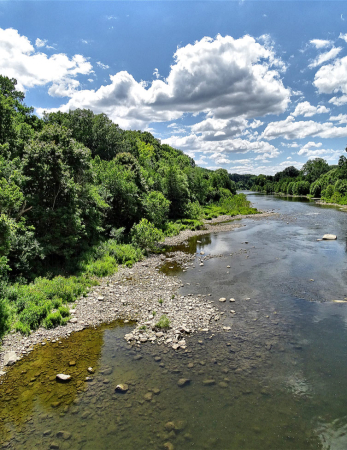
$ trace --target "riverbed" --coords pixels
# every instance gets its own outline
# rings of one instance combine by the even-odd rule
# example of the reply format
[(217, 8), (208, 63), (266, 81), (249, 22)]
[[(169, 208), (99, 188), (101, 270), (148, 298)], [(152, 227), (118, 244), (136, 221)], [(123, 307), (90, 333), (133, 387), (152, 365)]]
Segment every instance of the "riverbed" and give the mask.
[[(90, 328), (73, 334), (67, 339), (49, 343), (36, 349), (11, 369), (0, 389), (0, 440), (6, 448), (23, 449), (41, 448), (80, 449), (212, 449), (218, 450), (317, 449), (341, 450), (347, 448), (347, 360), (347, 304), (332, 302), (347, 298), (346, 213), (335, 208), (318, 205), (303, 199), (285, 198), (248, 193), (248, 197), (259, 210), (275, 210), (278, 214), (261, 220), (249, 218), (234, 230), (195, 237), (179, 249), (196, 256), (189, 266), (167, 263), (160, 268), (167, 276), (178, 275), (182, 283), (179, 294), (186, 297), (204, 296), (212, 301), (211, 306), (218, 308), (221, 327), (230, 328), (230, 332), (200, 331), (187, 338), (187, 348), (175, 350), (149, 342), (137, 346), (126, 342), (124, 337), (134, 329), (134, 323), (116, 322), (96, 329)], [(73, 379), (67, 384), (56, 383), (55, 374), (62, 370), (69, 371)], [(318, 241), (326, 232), (338, 235), (337, 241)], [(118, 384), (128, 384), (125, 394), (114, 390)], [(208, 257), (200, 267), (201, 253)], [(93, 367), (93, 373), (86, 372), (88, 367)]]

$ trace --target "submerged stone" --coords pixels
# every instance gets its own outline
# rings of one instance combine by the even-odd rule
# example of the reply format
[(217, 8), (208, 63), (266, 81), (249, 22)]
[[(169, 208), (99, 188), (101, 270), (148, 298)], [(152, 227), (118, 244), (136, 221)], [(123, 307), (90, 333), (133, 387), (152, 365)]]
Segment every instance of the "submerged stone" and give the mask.
[(120, 384), (116, 386), (115, 391), (118, 392), (123, 393), (127, 392), (129, 388), (127, 384)]
[(179, 387), (183, 387), (189, 384), (190, 384), (191, 380), (189, 379), (182, 378), (178, 380), (177, 384)]

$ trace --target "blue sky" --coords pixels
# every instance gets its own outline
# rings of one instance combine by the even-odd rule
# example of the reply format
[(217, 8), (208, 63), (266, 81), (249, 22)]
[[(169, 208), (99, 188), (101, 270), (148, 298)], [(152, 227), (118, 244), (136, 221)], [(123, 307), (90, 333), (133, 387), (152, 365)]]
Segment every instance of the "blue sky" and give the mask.
[(335, 165), (347, 144), (347, 3), (327, 1), (250, 1), (204, 2), (186, 1), (138, 2), (94, 1), (61, 2), (48, 1), (0, 1), (0, 73), (17, 79), (20, 87), (26, 94), (26, 103), (34, 107), (39, 116), (45, 111), (90, 108), (96, 113), (104, 112), (123, 128), (149, 130), (162, 141), (182, 150), (194, 158), (199, 165), (212, 169), (223, 167), (230, 172), (272, 174), (290, 165), (300, 168), (308, 158), (322, 157)]

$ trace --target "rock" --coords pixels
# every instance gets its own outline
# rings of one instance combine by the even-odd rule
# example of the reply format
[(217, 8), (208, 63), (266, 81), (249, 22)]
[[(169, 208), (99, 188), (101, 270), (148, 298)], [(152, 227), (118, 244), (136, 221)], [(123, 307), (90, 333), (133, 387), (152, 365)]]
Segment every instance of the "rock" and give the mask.
[(69, 362), (69, 366), (75, 366), (76, 364), (77, 363), (73, 360)]
[(206, 386), (211, 386), (215, 384), (215, 380), (213, 379), (205, 379), (207, 380), (203, 380), (203, 384)]
[(230, 268), (230, 265), (228, 265), (227, 268)]
[(175, 430), (175, 423), (171, 421), (170, 421), (166, 423), (165, 426), (165, 430), (169, 432)]
[(87, 370), (89, 373), (93, 374), (94, 373), (94, 369), (92, 367), (88, 367)]
[(144, 399), (147, 401), (151, 401), (153, 397), (153, 393), (151, 392), (149, 392), (145, 394)]
[(57, 432), (56, 436), (61, 439), (65, 440), (69, 440), (71, 437), (71, 433), (70, 433), (66, 431), (61, 431)]
[(234, 298), (230, 298), (230, 302), (235, 302), (235, 299)]
[(0, 377), (6, 374), (6, 372), (2, 371), (0, 371)]
[(189, 382), (192, 380), (188, 379), (182, 378), (178, 380), (177, 384), (179, 387), (183, 387), (191, 383)]
[(219, 387), (223, 388), (227, 388), (228, 386), (228, 384), (227, 383), (222, 381), (223, 382), (219, 382), (218, 385)]
[(174, 450), (174, 447), (172, 443), (171, 442), (168, 442), (164, 443), (164, 444), (163, 448), (167, 450)]
[(142, 355), (136, 355), (134, 358), (135, 361), (142, 359)]
[(219, 301), (222, 302), (226, 302), (226, 298), (220, 298)]
[(226, 331), (230, 331), (231, 329), (231, 327), (223, 327), (223, 330)]
[(201, 263), (198, 265), (203, 266), (204, 266), (204, 263)]
[(325, 234), (322, 239), (325, 240), (336, 240), (337, 238), (337, 236), (332, 234)]
[(49, 448), (52, 449), (58, 450), (59, 449), (59, 445), (56, 443), (53, 442), (51, 443)]
[(93, 380), (93, 378), (92, 377), (88, 377), (88, 375), (85, 379), (86, 382), (89, 382)]
[(103, 301), (104, 299), (104, 297), (103, 296), (99, 296), (98, 299), (98, 301)]
[(56, 376), (56, 380), (59, 381), (63, 382), (67, 382), (71, 380), (71, 376), (70, 375), (62, 374), (57, 374)]
[(73, 324), (74, 324), (78, 322), (77, 318), (73, 318), (68, 321)]
[(15, 352), (14, 351), (10, 351), (10, 352), (5, 353), (4, 358), (4, 365), (7, 366), (11, 366), (15, 364), (17, 360), (17, 357)]
[(125, 393), (127, 392), (129, 388), (127, 384), (120, 384), (116, 386), (115, 390), (116, 392)]

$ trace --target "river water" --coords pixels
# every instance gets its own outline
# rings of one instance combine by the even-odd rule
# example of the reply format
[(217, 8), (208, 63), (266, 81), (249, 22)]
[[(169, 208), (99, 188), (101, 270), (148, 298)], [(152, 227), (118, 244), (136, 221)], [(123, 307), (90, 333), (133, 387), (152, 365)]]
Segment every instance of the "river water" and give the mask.
[[(267, 219), (248, 219), (240, 222), (243, 226), (230, 232), (215, 233), (191, 239), (185, 250), (196, 253), (197, 261), (201, 251), (214, 257), (179, 275), (184, 284), (180, 294), (210, 294), (211, 301), (216, 302), (223, 313), (221, 317), (222, 326), (230, 326), (232, 331), (214, 335), (209, 332), (200, 332), (187, 339), (188, 349), (177, 351), (159, 348), (156, 344), (144, 344), (138, 349), (131, 348), (123, 338), (133, 325), (115, 324), (74, 334), (68, 339), (40, 346), (11, 369), (0, 389), (0, 441), (5, 448), (24, 449), (108, 449), (131, 450), (136, 449), (285, 450), (323, 449), (346, 450), (347, 444), (347, 304), (333, 302), (347, 298), (346, 213), (332, 207), (324, 207), (302, 199), (287, 199), (248, 192), (248, 197), (258, 209), (273, 210), (279, 214)], [(70, 373), (73, 380), (67, 384), (58, 384), (54, 379), (57, 372)], [(115, 393), (115, 385), (126, 382), (130, 388), (125, 394)], [(337, 241), (316, 241), (326, 233), (338, 235)], [(190, 380), (183, 388), (176, 384), (182, 377)], [(96, 370), (92, 376), (86, 372), (89, 365)], [(228, 302), (220, 303), (219, 297), (226, 297)], [(176, 267), (167, 274), (178, 274)], [(93, 379), (88, 382), (84, 381), (88, 375)]]

